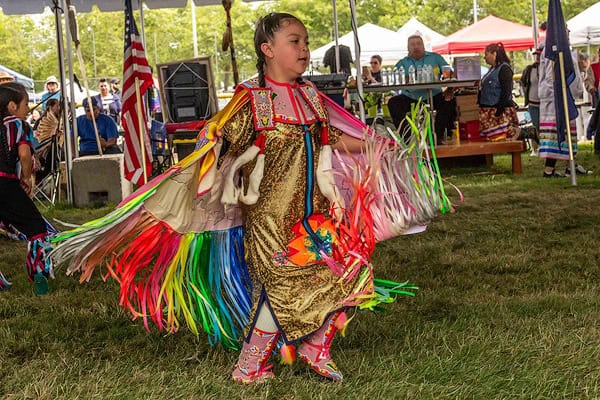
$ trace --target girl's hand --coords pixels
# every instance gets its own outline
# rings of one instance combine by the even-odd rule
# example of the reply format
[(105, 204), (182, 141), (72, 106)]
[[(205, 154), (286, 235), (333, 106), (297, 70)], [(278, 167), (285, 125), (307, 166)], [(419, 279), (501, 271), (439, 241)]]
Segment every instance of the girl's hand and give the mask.
[(215, 133), (215, 135), (217, 138), (221, 138), (223, 136), (223, 132), (221, 130), (217, 129)]
[(26, 193), (29, 196), (31, 196), (32, 190), (32, 182), (31, 178), (27, 179), (22, 179), (20, 180), (20, 184), (22, 188)]

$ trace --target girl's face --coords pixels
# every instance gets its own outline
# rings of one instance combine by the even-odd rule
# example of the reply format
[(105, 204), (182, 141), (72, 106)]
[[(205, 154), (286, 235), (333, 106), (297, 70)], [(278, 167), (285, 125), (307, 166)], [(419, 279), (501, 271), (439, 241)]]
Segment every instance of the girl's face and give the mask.
[(282, 22), (279, 30), (275, 33), (272, 41), (261, 44), (261, 49), (265, 55), (266, 65), (265, 72), (270, 78), (280, 82), (288, 82), (292, 83), (300, 76), (304, 73), (310, 61), (310, 52), (309, 47), (308, 34), (304, 25), (295, 20), (288, 20)]
[(495, 65), (496, 61), (496, 57), (497, 53), (493, 51), (491, 52), (487, 52), (486, 50), (485, 55), (485, 60), (487, 64), (491, 65)]
[(11, 100), (8, 104), (8, 110), (10, 114), (22, 120), (26, 119), (29, 112), (28, 100), (28, 96), (26, 94), (19, 104), (17, 104)]

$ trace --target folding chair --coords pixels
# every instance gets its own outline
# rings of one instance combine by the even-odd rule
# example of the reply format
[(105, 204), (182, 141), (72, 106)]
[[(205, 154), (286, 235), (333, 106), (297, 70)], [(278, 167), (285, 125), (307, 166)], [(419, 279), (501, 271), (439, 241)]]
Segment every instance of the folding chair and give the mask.
[(58, 197), (60, 190), (61, 171), (60, 166), (60, 147), (58, 143), (58, 135), (53, 135), (35, 148), (36, 157), (40, 163), (40, 169), (35, 174), (35, 185), (33, 191), (33, 197), (39, 204), (45, 208), (50, 206), (54, 206)]

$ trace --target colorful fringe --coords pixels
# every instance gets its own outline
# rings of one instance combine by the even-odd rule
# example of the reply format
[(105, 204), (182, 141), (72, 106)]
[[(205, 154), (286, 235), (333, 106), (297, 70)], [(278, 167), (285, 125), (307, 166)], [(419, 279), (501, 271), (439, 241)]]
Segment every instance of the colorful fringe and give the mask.
[(28, 242), (28, 250), (26, 260), (26, 268), (28, 275), (29, 282), (33, 282), (35, 274), (40, 273), (46, 277), (54, 278), (53, 263), (49, 254), (52, 250), (52, 246), (49, 244), (49, 236), (45, 235), (29, 241)]
[[(73, 260), (67, 273), (81, 272), (80, 281), (88, 281), (97, 265), (106, 265), (106, 276), (111, 276), (120, 282), (120, 304), (131, 312), (134, 318), (141, 318), (147, 330), (151, 320), (161, 331), (176, 332), (183, 321), (196, 335), (201, 330), (207, 333), (211, 344), (221, 343), (226, 348), (239, 348), (244, 329), (249, 321), (252, 286), (244, 256), (243, 228), (237, 227), (222, 231), (181, 233), (156, 217), (145, 207), (145, 203), (167, 180), (176, 179), (178, 172), (197, 162), (199, 181), (190, 184), (196, 186), (196, 194), (201, 195), (211, 189), (204, 180), (216, 159), (211, 149), (214, 143), (210, 138), (223, 123), (208, 122), (205, 135), (198, 143), (198, 149), (181, 162), (141, 188), (105, 217), (89, 222), (78, 228), (58, 235), (52, 241), (59, 244), (52, 254), (57, 263)], [(430, 158), (427, 149), (427, 135), (419, 133), (427, 124), (428, 113), (414, 114), (414, 121), (424, 116), (424, 120), (414, 124), (414, 142), (403, 148), (397, 143), (391, 150), (388, 143), (374, 138), (368, 139), (367, 151), (361, 156), (342, 162), (342, 173), (351, 189), (351, 200), (346, 202), (348, 209), (337, 227), (339, 239), (332, 248), (332, 255), (323, 255), (323, 259), (336, 276), (347, 282), (357, 280), (356, 291), (343, 300), (342, 305), (377, 311), (382, 304), (393, 302), (398, 295), (414, 295), (415, 285), (374, 279), (371, 258), (376, 242), (404, 232), (413, 225), (426, 223), (439, 210), (446, 213), (451, 207), (444, 193), (435, 158)], [(242, 100), (235, 104), (239, 110)], [(428, 132), (432, 148), (432, 135)]]
[(1, 272), (0, 274), (0, 291), (3, 291), (9, 289), (12, 284), (12, 283), (7, 280)]
[[(242, 227), (236, 227), (225, 231), (178, 233), (140, 207), (125, 217), (102, 226), (102, 235), (96, 236), (98, 232), (88, 231), (60, 245), (53, 256), (59, 261), (64, 261), (77, 252), (73, 265), (66, 273), (81, 271), (80, 281), (89, 280), (96, 265), (106, 264), (110, 275), (120, 282), (120, 305), (129, 310), (135, 318), (142, 318), (145, 329), (149, 329), (149, 320), (153, 321), (160, 331), (175, 332), (180, 328), (180, 320), (184, 320), (192, 332), (199, 334), (199, 327), (207, 334), (211, 345), (221, 342), (225, 348), (239, 349), (239, 340), (248, 321), (251, 307), (251, 283), (244, 257)], [(77, 249), (72, 247), (77, 243)]]

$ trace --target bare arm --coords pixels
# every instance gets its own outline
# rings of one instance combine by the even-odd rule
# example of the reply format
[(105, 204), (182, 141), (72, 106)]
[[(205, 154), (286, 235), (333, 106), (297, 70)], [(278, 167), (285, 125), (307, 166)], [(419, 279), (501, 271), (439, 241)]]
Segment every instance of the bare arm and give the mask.
[(18, 153), (20, 161), (21, 167), (21, 175), (20, 179), (21, 183), (21, 186), (28, 195), (31, 195), (32, 185), (31, 175), (32, 173), (32, 160), (31, 149), (29, 144), (20, 144), (18, 147)]
[(347, 150), (352, 153), (357, 153), (361, 152), (364, 148), (364, 141), (362, 140), (346, 134), (342, 134), (339, 141), (332, 145), (332, 149), (337, 149), (343, 151)]

